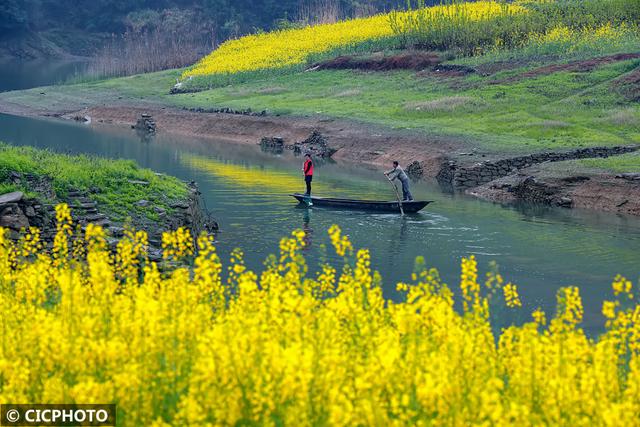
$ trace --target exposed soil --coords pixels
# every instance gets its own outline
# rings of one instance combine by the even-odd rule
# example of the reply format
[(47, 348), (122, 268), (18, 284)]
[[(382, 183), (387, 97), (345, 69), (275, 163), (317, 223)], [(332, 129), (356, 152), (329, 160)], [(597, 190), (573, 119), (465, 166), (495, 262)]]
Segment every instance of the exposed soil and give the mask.
[(185, 110), (154, 107), (106, 107), (102, 106), (71, 113), (66, 116), (90, 116), (94, 122), (133, 126), (142, 113), (152, 114), (158, 132), (168, 132), (201, 138), (209, 138), (237, 143), (258, 144), (263, 137), (281, 137), (287, 145), (307, 139), (314, 131), (318, 131), (329, 141), (331, 148), (337, 150), (332, 157), (337, 160), (386, 166), (396, 159), (403, 165), (418, 160), (423, 166), (425, 176), (436, 176), (446, 156), (462, 148), (464, 144), (451, 138), (435, 137), (431, 138), (376, 128), (371, 126), (343, 120), (312, 118), (261, 116), (252, 116), (216, 113), (197, 113)]
[(428, 69), (426, 69), (417, 73), (417, 76), (421, 77), (425, 76), (444, 77), (463, 77), (472, 74), (477, 73), (476, 69), (462, 65), (450, 64), (440, 64)]
[(437, 54), (430, 52), (408, 52), (391, 56), (378, 56), (364, 57), (342, 56), (313, 65), (310, 70), (337, 69), (355, 69), (369, 71), (385, 71), (402, 69), (413, 70), (420, 70), (433, 67), (443, 62)]
[(491, 81), (490, 84), (497, 84), (510, 83), (522, 80), (551, 74), (564, 71), (585, 72), (589, 72), (602, 65), (617, 62), (640, 58), (640, 52), (636, 53), (630, 53), (618, 54), (594, 58), (588, 60), (574, 61), (562, 64), (555, 64), (539, 67), (534, 69), (517, 75), (502, 79)]
[(640, 66), (627, 75), (621, 77), (613, 82), (614, 88), (620, 92), (623, 96), (631, 101), (640, 101)]
[(502, 203), (527, 202), (569, 208), (580, 208), (635, 215), (640, 215), (640, 180), (624, 179), (619, 176), (610, 174), (593, 174), (577, 176), (568, 175), (564, 176), (555, 176), (537, 168), (531, 168), (520, 173), (495, 180), (491, 182), (475, 188), (467, 190), (468, 194), (484, 199)]

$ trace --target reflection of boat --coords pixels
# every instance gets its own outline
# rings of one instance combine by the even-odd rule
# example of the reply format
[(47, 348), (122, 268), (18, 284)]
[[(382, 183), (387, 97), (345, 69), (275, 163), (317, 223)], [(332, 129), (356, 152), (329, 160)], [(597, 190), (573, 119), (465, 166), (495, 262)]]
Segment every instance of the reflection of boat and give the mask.
[[(361, 200), (331, 198), (317, 197), (313, 196), (309, 197), (303, 194), (296, 193), (291, 195), (295, 198), (302, 204), (308, 205), (310, 199), (314, 206), (323, 207), (329, 207), (341, 209), (349, 209), (373, 211), (384, 212), (400, 212), (399, 202), (395, 201), (383, 201)], [(403, 210), (407, 213), (414, 213), (420, 211), (432, 201), (412, 201), (402, 203)]]

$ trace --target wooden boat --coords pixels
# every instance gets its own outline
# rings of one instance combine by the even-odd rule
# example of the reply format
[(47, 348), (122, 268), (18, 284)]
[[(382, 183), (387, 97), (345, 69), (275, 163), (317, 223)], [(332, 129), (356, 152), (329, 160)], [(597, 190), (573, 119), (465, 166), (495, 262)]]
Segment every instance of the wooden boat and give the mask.
[[(334, 208), (343, 209), (348, 209), (372, 211), (383, 212), (400, 213), (399, 203), (396, 201), (382, 201), (360, 200), (333, 198), (328, 198), (312, 196), (310, 197), (303, 194), (296, 193), (290, 195), (295, 198), (302, 204), (308, 206), (309, 198), (312, 202), (313, 206)], [(402, 203), (402, 207), (405, 213), (416, 213), (433, 201), (412, 201)]]

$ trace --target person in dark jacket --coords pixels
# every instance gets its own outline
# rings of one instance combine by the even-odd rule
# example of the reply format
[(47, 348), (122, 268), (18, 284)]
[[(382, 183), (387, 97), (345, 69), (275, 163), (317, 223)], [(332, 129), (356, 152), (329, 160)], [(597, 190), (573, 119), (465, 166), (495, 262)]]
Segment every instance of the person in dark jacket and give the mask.
[(311, 156), (308, 152), (305, 156), (305, 160), (302, 171), (303, 170), (306, 187), (306, 191), (305, 195), (310, 197), (311, 193), (311, 184), (313, 177), (314, 167)]
[(398, 179), (402, 184), (403, 197), (404, 201), (414, 201), (409, 188), (409, 179), (407, 175), (404, 170), (400, 167), (398, 162), (394, 161), (392, 170), (385, 172), (385, 175), (392, 181)]

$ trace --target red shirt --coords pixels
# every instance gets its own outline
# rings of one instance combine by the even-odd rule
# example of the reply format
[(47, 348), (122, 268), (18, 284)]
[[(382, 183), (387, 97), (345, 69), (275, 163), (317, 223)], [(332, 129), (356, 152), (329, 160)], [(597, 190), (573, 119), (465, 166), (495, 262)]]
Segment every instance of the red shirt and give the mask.
[(309, 159), (307, 159), (304, 164), (303, 168), (305, 176), (313, 176), (314, 166), (313, 167), (313, 162)]

